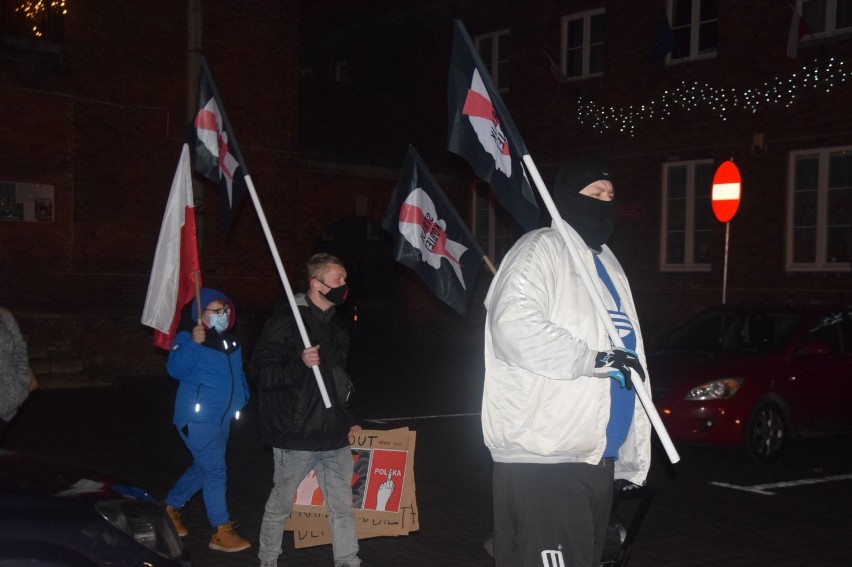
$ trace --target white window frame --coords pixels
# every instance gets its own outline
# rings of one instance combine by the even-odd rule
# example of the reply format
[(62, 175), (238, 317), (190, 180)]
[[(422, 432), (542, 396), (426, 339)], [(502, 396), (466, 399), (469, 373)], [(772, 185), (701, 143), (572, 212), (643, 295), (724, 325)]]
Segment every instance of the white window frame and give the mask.
[[(591, 34), (591, 17), (599, 15), (606, 15), (605, 8), (599, 8), (594, 10), (566, 15), (561, 18), (561, 35), (560, 64), (562, 74), (569, 80), (578, 80), (602, 76), (604, 71), (590, 72)], [(567, 54), (568, 46), (568, 31), (569, 23), (576, 20), (583, 20), (582, 70), (581, 75), (568, 76), (568, 58)]]
[[(829, 156), (834, 153), (852, 153), (852, 146), (840, 146), (835, 147), (793, 151), (789, 153), (787, 192), (785, 264), (786, 270), (792, 272), (851, 272), (850, 261), (836, 262), (830, 262), (827, 257), (828, 253), (828, 220), (829, 190), (828, 184), (829, 174)], [(816, 227), (815, 256), (815, 262), (794, 262), (794, 222), (795, 218), (794, 201), (795, 193), (794, 189), (796, 160), (800, 157), (817, 157), (819, 161), (818, 166)]]
[[(800, 39), (801, 43), (852, 33), (852, 26), (837, 29), (837, 0), (824, 0), (826, 4), (825, 9), (825, 29), (820, 31), (809, 30), (809, 32)], [(804, 15), (803, 6), (805, 2), (814, 0), (796, 0), (795, 8), (800, 15)]]
[[(500, 93), (508, 92), (509, 88), (508, 83), (508, 78), (504, 78), (505, 84), (501, 85), (500, 82), (499, 66), (501, 62), (499, 58), (499, 42), (501, 37), (505, 36), (510, 43), (510, 29), (504, 29), (475, 36), (475, 41), (477, 52), (482, 57), (480, 50), (480, 42), (485, 39), (491, 39), (492, 45), (490, 60), (487, 61), (483, 59), (483, 62), (490, 71), (491, 77), (493, 83)], [(508, 57), (504, 62), (508, 65), (511, 55), (511, 43), (507, 45)]]
[[(676, 64), (704, 59), (713, 58), (717, 57), (718, 47), (718, 33), (717, 36), (717, 44), (712, 51), (707, 51), (703, 53), (699, 53), (700, 24), (703, 23), (700, 19), (700, 9), (702, 0), (667, 0), (667, 14), (673, 33), (676, 29), (673, 17), (675, 1), (686, 2), (691, 2), (692, 6), (691, 13), (691, 21), (689, 25), (690, 33), (690, 45), (688, 54), (678, 54), (676, 41), (672, 50), (666, 55), (666, 64)], [(719, 17), (717, 12), (715, 21), (719, 22)]]
[[(660, 254), (660, 271), (679, 272), (709, 272), (711, 268), (711, 262), (697, 262), (694, 257), (694, 249), (696, 228), (695, 223), (695, 167), (714, 164), (712, 159), (700, 159), (698, 160), (674, 161), (663, 164), (662, 171), (662, 181), (663, 185), (661, 211)], [(685, 202), (684, 235), (684, 263), (671, 263), (667, 261), (668, 239), (669, 186), (669, 170), (676, 167), (685, 167), (687, 174)]]

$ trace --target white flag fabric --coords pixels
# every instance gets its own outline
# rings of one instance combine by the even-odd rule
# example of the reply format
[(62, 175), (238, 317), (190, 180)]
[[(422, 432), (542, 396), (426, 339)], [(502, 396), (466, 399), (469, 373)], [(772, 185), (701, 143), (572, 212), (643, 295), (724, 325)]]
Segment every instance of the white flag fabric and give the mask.
[(199, 278), (197, 287), (201, 287), (197, 242), (189, 149), (188, 145), (184, 144), (167, 203), (157, 245), (141, 322), (145, 325), (155, 329), (154, 344), (160, 348), (168, 349), (176, 331), (182, 309), (195, 295), (195, 277)]
[(808, 28), (806, 23), (802, 18), (801, 13), (796, 9), (795, 2), (791, 7), (793, 11), (788, 31), (788, 35), (786, 51), (787, 58), (794, 59), (797, 57), (798, 46), (800, 41), (807, 33)]

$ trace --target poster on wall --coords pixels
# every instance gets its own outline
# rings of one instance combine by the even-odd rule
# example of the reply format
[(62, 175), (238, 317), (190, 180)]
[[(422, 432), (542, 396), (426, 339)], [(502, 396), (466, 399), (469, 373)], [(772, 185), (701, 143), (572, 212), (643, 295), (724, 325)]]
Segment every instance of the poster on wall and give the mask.
[[(385, 536), (401, 536), (420, 529), (415, 494), (413, 462), (414, 458), (415, 433), (406, 427), (392, 430), (365, 430), (359, 431), (350, 447), (354, 465), (352, 484), (353, 507), (358, 538)], [(295, 548), (307, 547), (331, 543), (327, 511), (315, 472), (311, 470), (299, 486), (294, 499), (293, 512), (284, 527), (285, 531), (293, 531)]]
[(54, 202), (55, 194), (53, 185), (0, 181), (0, 221), (46, 222), (54, 222)]

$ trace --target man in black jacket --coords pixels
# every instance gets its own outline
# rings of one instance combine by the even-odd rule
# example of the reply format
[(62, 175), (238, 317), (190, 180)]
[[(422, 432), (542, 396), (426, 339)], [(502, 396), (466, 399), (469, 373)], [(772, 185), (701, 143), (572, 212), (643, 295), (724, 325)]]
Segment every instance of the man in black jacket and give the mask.
[[(330, 519), (335, 567), (354, 567), (361, 564), (352, 508), (351, 482), (353, 471), (353, 461), (349, 447), (350, 435), (361, 427), (355, 425), (349, 407), (351, 384), (345, 369), (349, 353), (350, 341), (343, 323), (335, 314), (335, 306), (344, 302), (348, 293), (345, 269), (340, 260), (329, 254), (314, 254), (307, 263), (308, 292), (294, 296), (312, 346), (305, 348), (288, 300), (280, 302), (265, 325), (250, 364), (250, 374), (259, 391), (262, 440), (273, 448), (274, 466), (274, 486), (267, 501), (260, 532), (258, 556), (262, 567), (277, 567), (283, 536), (283, 525), (291, 513), (295, 494), (299, 484), (312, 469), (324, 496)], [(318, 365), (331, 402), (331, 408), (325, 408), (312, 367)]]

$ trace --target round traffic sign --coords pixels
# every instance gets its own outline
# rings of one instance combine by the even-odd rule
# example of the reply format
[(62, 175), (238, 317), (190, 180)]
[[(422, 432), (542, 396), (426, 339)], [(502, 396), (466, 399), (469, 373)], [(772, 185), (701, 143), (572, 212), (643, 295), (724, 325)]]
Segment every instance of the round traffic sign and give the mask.
[(733, 161), (729, 160), (722, 163), (717, 169), (713, 177), (711, 199), (713, 213), (719, 222), (726, 223), (734, 217), (740, 203), (741, 193), (741, 177), (738, 169)]

